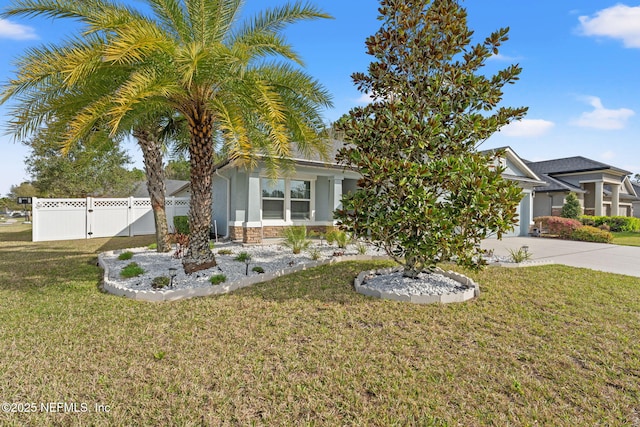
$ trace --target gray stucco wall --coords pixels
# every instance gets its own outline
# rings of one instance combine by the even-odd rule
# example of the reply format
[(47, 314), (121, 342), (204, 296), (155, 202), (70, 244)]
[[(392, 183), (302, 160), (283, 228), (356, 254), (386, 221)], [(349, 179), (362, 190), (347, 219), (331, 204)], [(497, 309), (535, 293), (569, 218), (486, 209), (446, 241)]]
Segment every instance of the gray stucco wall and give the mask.
[(329, 178), (325, 176), (318, 176), (316, 182), (315, 202), (316, 214), (316, 221), (328, 221), (332, 219), (332, 211), (329, 202), (330, 189), (329, 186)]
[(533, 201), (533, 217), (544, 216), (548, 216), (552, 214), (552, 206), (562, 206), (564, 202), (565, 193), (557, 192), (552, 192), (548, 193), (542, 192), (536, 192)]
[(231, 181), (231, 210), (230, 221), (246, 221), (247, 198), (248, 184), (248, 175), (246, 172), (233, 170), (230, 175)]
[(228, 220), (228, 206), (227, 183), (222, 177), (214, 175), (212, 182), (212, 220), (215, 220), (217, 226), (218, 234), (225, 235), (227, 234)]

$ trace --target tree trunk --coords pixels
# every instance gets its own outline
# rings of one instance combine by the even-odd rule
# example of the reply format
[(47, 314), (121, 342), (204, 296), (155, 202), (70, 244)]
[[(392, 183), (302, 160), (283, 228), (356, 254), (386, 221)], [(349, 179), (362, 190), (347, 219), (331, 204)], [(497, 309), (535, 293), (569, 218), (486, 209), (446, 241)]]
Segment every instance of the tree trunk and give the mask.
[(162, 157), (162, 146), (158, 140), (157, 135), (148, 130), (142, 129), (136, 129), (133, 133), (142, 151), (147, 181), (147, 187), (149, 194), (154, 217), (157, 247), (157, 252), (169, 252), (171, 248), (168, 231), (168, 227), (165, 206), (165, 197), (166, 189), (164, 179), (164, 173)]
[(192, 114), (187, 117), (189, 124), (190, 140), (189, 149), (191, 174), (190, 178), (191, 186), (191, 195), (189, 217), (190, 237), (188, 250), (183, 259), (184, 270), (188, 274), (201, 270), (210, 268), (216, 265), (216, 260), (209, 246), (209, 236), (211, 225), (212, 199), (213, 150), (212, 131), (212, 116), (202, 107), (193, 109)]

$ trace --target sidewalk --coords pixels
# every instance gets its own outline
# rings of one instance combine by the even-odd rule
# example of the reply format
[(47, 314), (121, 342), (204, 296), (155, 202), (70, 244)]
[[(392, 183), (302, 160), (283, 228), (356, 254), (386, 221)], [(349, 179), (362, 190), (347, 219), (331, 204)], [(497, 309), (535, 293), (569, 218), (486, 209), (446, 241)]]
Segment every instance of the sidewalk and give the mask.
[(559, 264), (633, 276), (640, 277), (640, 247), (624, 246), (609, 244), (571, 241), (558, 239), (526, 237), (507, 237), (502, 240), (492, 239), (483, 240), (481, 245), (482, 249), (493, 249), (496, 255), (509, 255), (509, 249), (516, 250), (525, 245), (529, 247), (528, 251), (532, 254), (531, 260), (539, 260), (550, 259)]

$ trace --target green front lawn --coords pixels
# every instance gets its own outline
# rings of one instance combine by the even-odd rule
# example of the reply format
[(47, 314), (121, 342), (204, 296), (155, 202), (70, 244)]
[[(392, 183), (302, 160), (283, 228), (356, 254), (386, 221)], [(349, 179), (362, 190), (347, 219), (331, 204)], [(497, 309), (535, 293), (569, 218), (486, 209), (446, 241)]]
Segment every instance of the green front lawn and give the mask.
[(613, 244), (632, 246), (640, 246), (640, 232), (612, 232), (614, 237)]
[[(312, 269), (223, 296), (156, 304), (139, 302), (98, 292), (101, 271), (95, 265), (97, 251), (146, 245), (153, 237), (96, 239), (86, 241), (30, 243), (27, 225), (0, 227), (0, 395), (3, 401), (21, 403), (71, 402), (88, 404), (87, 413), (0, 413), (0, 425), (376, 425), (500, 425), (636, 425), (640, 416), (640, 279), (562, 266), (545, 266), (517, 269), (492, 268), (472, 276), (481, 284), (481, 298), (464, 304), (426, 306), (377, 300), (354, 293), (351, 281), (360, 270), (378, 267), (386, 263), (348, 263)], [(95, 412), (95, 405), (108, 405), (109, 412)]]

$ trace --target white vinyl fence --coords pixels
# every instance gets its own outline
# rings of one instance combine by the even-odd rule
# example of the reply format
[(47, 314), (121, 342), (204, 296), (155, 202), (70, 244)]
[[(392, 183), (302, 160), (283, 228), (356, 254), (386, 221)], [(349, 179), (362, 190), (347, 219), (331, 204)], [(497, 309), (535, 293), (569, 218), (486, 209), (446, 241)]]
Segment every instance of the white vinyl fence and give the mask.
[[(85, 199), (47, 199), (34, 197), (32, 201), (33, 213), (32, 221), (33, 225), (32, 236), (33, 241), (43, 241), (81, 239), (104, 237), (127, 236), (155, 234), (155, 224), (150, 198), (93, 198), (89, 197)], [(166, 202), (166, 211), (169, 230), (173, 232), (173, 216), (188, 215), (190, 198), (167, 197)]]

